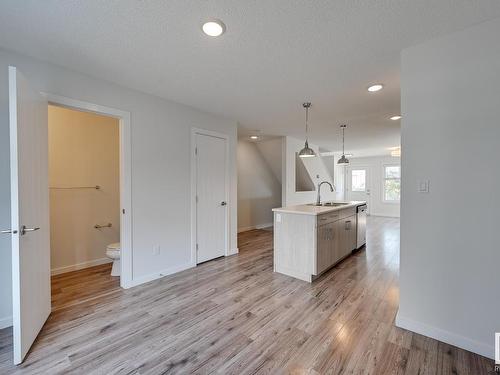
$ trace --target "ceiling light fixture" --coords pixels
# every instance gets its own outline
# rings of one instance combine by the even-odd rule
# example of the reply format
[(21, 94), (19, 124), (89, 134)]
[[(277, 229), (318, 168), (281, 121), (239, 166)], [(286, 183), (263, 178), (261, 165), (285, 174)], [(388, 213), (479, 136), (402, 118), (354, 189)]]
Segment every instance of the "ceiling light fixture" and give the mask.
[(304, 102), (306, 103), (303, 103), (303, 107), (304, 107), (306, 112), (305, 117), (305, 122), (306, 136), (305, 145), (303, 149), (299, 151), (299, 157), (303, 158), (314, 157), (316, 156), (314, 150), (311, 149), (308, 144), (308, 111), (312, 103), (308, 102)]
[(257, 140), (260, 138), (256, 135), (253, 135), (249, 137), (253, 140)]
[(391, 117), (390, 116), (390, 120), (396, 121), (401, 119), (403, 117), (400, 115), (396, 115)]
[(370, 86), (366, 89), (370, 92), (376, 92), (382, 90), (384, 86), (383, 84), (375, 84)]
[(202, 29), (205, 34), (212, 37), (217, 37), (221, 35), (225, 32), (226, 28), (225, 24), (221, 21), (217, 19), (213, 19), (211, 20), (206, 22), (202, 25)]
[(344, 147), (345, 145), (345, 138), (344, 136), (345, 128), (348, 126), (344, 124), (342, 125), (340, 125), (340, 127), (342, 131), (342, 155), (340, 159), (338, 160), (337, 164), (339, 164), (344, 165), (349, 164), (349, 159), (346, 158)]

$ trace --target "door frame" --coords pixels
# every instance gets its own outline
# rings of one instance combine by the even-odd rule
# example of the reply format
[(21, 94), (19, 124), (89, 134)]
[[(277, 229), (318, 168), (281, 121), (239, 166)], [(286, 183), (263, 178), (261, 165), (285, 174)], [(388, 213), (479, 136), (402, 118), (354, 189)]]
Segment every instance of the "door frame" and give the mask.
[(120, 286), (125, 289), (133, 286), (133, 267), (132, 244), (132, 222), (131, 161), (131, 117), (130, 112), (79, 100), (43, 92), (41, 94), (47, 99), (48, 103), (57, 106), (80, 111), (93, 113), (115, 118), (119, 120), (120, 184), (120, 233), (121, 255), (121, 263)]
[(196, 248), (197, 238), (197, 219), (196, 198), (197, 186), (196, 145), (196, 136), (199, 135), (210, 136), (223, 139), (225, 140), (225, 174), (226, 178), (225, 187), (226, 214), (225, 221), (225, 248), (224, 255), (228, 257), (230, 250), (229, 251), (230, 246), (229, 242), (230, 236), (230, 209), (231, 205), (230, 196), (229, 160), (229, 136), (226, 134), (204, 129), (192, 127), (191, 132), (191, 257), (190, 262), (192, 267), (197, 267), (197, 252)]

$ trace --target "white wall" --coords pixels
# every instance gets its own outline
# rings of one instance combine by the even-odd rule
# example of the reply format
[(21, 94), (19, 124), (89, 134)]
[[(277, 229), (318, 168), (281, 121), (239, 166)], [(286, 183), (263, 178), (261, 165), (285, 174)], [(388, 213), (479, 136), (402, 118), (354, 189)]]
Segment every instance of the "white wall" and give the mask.
[[(402, 165), (403, 175), (401, 215), (400, 305), (397, 320), (398, 325), (492, 358), (494, 353), (494, 332), (500, 332), (500, 251), (498, 243), (500, 175), (499, 171), (500, 151), (500, 18), (405, 50), (402, 54)], [(417, 193), (418, 180), (430, 180), (430, 193)]]
[(330, 176), (332, 176), (335, 183), (335, 199), (340, 201), (345, 200), (345, 170), (344, 166), (336, 164), (338, 160), (341, 156), (341, 154), (332, 154), (334, 155), (322, 156), (322, 159), (326, 167), (329, 172)]
[(275, 176), (281, 186), (282, 182), (283, 168), (282, 164), (284, 139), (282, 136), (278, 138), (272, 139), (255, 142), (255, 144), (260, 153), (264, 158), (267, 164)]
[[(53, 274), (60, 273), (104, 263), (111, 261), (104, 255), (108, 244), (120, 241), (120, 197), (119, 174), (120, 169), (119, 146), (119, 120), (114, 118), (55, 106), (49, 106), (48, 115), (50, 210), (51, 269)], [(59, 189), (63, 187), (94, 186), (99, 185), (101, 189)], [(112, 228), (94, 229), (95, 224), (103, 225), (111, 222)]]
[[(370, 188), (370, 194), (368, 200), (370, 215), (379, 216), (396, 217), (400, 217), (400, 204), (392, 202), (385, 202), (383, 198), (384, 194), (383, 186), (384, 182), (384, 165), (400, 165), (400, 157), (381, 156), (379, 157), (371, 157), (349, 158), (350, 162), (349, 167), (344, 168), (345, 174), (345, 179), (346, 187), (350, 178), (347, 174), (349, 173), (349, 169), (357, 166), (362, 167), (366, 167), (368, 170), (368, 183), (367, 188)], [(346, 199), (350, 199), (349, 192), (346, 192)]]
[[(190, 189), (191, 131), (193, 127), (221, 132), (229, 135), (230, 159), (230, 248), (233, 253), (237, 251), (237, 183), (236, 162), (237, 122), (192, 108), (76, 73), (57, 66), (22, 56), (0, 48), (0, 226), (10, 228), (9, 183), (8, 88), (8, 65), (15, 65), (38, 90), (131, 112), (132, 164), (132, 211), (133, 283), (144, 282), (191, 266), (190, 235), (191, 228), (190, 205)], [(11, 316), (10, 243), (8, 236), (0, 236), (0, 279), (0, 320)], [(160, 244), (160, 255), (153, 255), (152, 249), (155, 244)]]
[[(283, 169), (285, 173), (283, 179), (284, 183), (282, 187), (282, 205), (285, 206), (312, 203), (316, 202), (317, 191), (296, 192), (295, 186), (295, 163), (296, 153), (300, 151), (304, 146), (304, 140), (300, 140), (290, 137), (284, 137)], [(318, 156), (313, 158), (306, 158), (302, 159), (307, 170), (312, 180), (316, 187), (319, 182), (323, 181), (327, 181), (333, 184), (333, 178), (327, 168), (321, 157)], [(322, 200), (335, 200), (336, 196), (335, 192), (331, 193), (328, 186), (323, 185), (321, 192)], [(310, 144), (309, 145), (319, 156), (319, 150), (316, 145)]]
[(240, 140), (237, 148), (238, 170), (238, 231), (242, 231), (270, 226), (273, 224), (273, 219), (272, 208), (281, 207), (281, 184), (275, 174), (281, 175), (281, 171), (273, 171), (268, 161), (260, 151), (261, 148), (271, 151), (270, 147), (274, 145), (273, 152), (274, 156), (279, 157), (278, 163), (274, 163), (275, 159), (272, 159), (274, 165), (281, 165), (281, 142), (278, 143), (274, 140), (256, 143)]

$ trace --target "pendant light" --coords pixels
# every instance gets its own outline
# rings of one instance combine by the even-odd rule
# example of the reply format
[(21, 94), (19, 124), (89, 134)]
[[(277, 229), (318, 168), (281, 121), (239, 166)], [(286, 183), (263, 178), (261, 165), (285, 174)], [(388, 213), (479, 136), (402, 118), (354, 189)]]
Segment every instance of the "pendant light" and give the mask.
[(306, 112), (305, 119), (306, 138), (304, 147), (299, 153), (299, 157), (303, 158), (314, 157), (316, 156), (314, 150), (309, 147), (308, 142), (308, 111), (312, 103), (308, 102), (304, 102), (306, 103), (303, 103), (303, 107), (304, 107)]
[(339, 164), (343, 164), (344, 165), (349, 164), (349, 159), (346, 158), (345, 153), (344, 147), (345, 145), (344, 135), (345, 129), (348, 126), (344, 124), (345, 125), (340, 125), (340, 127), (342, 130), (342, 144), (343, 148), (342, 151), (342, 155), (340, 159), (339, 159), (337, 163)]

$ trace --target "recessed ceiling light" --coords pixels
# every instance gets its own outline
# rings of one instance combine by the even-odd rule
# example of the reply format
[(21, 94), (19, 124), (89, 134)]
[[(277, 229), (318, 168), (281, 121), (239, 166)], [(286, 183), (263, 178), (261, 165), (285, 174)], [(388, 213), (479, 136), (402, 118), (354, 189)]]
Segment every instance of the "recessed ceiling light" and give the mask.
[(347, 157), (353, 157), (353, 154), (347, 153), (344, 155)]
[(249, 137), (253, 140), (256, 140), (260, 138), (256, 135), (253, 135)]
[(397, 121), (395, 120), (399, 120), (403, 117), (400, 115), (397, 115), (390, 117), (390, 120)]
[(370, 92), (375, 92), (379, 91), (384, 87), (383, 84), (375, 84), (370, 86), (366, 89)]
[(221, 35), (225, 32), (226, 28), (225, 24), (222, 21), (215, 19), (208, 21), (203, 24), (202, 29), (205, 34), (212, 37), (217, 37)]

